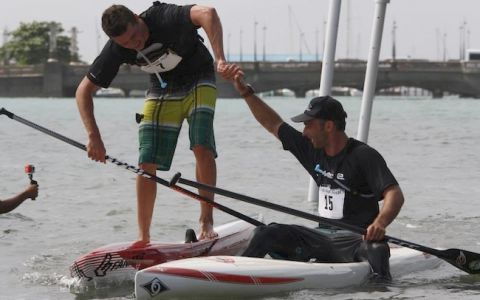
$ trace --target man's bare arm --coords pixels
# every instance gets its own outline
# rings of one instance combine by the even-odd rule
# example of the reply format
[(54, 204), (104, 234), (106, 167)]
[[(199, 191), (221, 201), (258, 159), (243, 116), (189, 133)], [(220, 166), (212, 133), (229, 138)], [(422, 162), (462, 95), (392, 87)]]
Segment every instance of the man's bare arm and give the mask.
[(94, 113), (93, 94), (100, 88), (92, 82), (85, 76), (77, 88), (76, 95), (76, 99), (79, 112), (87, 133), (89, 141), (87, 145), (87, 149), (88, 157), (96, 161), (105, 162), (105, 157), (106, 153), (98, 126), (95, 119)]

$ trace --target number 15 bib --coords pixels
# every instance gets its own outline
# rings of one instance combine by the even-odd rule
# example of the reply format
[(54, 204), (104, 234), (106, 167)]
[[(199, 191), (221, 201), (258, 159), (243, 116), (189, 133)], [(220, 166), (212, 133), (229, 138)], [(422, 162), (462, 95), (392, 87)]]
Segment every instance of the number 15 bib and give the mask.
[(331, 189), (330, 186), (319, 186), (319, 203), (318, 207), (319, 215), (326, 218), (333, 219), (339, 219), (343, 218), (343, 212), (345, 196), (345, 191), (342, 189)]

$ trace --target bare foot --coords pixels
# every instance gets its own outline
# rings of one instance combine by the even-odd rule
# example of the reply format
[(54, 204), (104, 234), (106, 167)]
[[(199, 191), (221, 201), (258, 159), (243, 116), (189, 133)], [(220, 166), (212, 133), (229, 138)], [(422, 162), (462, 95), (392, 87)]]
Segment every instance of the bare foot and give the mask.
[(200, 223), (200, 233), (198, 237), (199, 240), (208, 239), (213, 239), (219, 236), (218, 235), (215, 231), (214, 232), (213, 225), (210, 223)]
[(130, 249), (141, 248), (142, 248), (148, 245), (149, 243), (149, 241), (140, 240), (133, 242), (129, 247)]

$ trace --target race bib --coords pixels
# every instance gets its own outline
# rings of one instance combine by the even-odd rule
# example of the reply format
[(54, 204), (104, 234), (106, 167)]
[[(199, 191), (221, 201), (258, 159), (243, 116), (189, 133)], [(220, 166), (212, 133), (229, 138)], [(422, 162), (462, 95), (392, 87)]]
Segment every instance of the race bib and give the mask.
[(319, 186), (319, 201), (318, 210), (321, 217), (332, 219), (339, 219), (343, 218), (343, 212), (345, 196), (345, 191), (342, 189), (331, 189), (330, 186)]

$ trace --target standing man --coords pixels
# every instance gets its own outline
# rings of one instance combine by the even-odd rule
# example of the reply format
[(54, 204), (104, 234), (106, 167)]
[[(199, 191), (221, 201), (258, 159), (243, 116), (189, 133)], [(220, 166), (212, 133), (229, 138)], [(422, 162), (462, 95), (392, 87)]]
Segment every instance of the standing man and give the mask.
[(38, 195), (38, 185), (34, 183), (32, 183), (27, 186), (24, 191), (13, 197), (5, 200), (0, 200), (0, 214), (6, 213), (11, 211), (14, 209), (26, 200), (29, 199), (35, 200)]
[[(304, 112), (291, 120), (304, 123), (303, 134), (283, 121), (277, 113), (254, 94), (253, 88), (243, 82), (242, 72), (235, 76), (234, 86), (247, 103), (254, 116), (260, 124), (282, 142), (284, 149), (291, 152), (314, 179), (319, 187), (319, 197), (318, 210), (321, 217), (340, 220), (345, 223), (365, 228), (367, 233), (363, 236), (319, 223), (319, 228), (312, 229), (302, 226), (278, 224), (257, 227), (255, 234), (243, 256), (262, 257), (269, 254), (273, 257), (299, 261), (342, 262), (369, 261), (372, 269), (372, 279), (376, 281), (390, 281), (389, 261), (390, 253), (388, 244), (384, 239), (386, 228), (397, 216), (404, 202), (403, 194), (396, 180), (390, 171), (381, 155), (371, 147), (346, 135), (345, 128), (347, 115), (340, 102), (329, 96), (313, 98)], [(380, 211), (378, 202), (382, 199), (383, 205)]]
[[(101, 87), (108, 87), (116, 75), (121, 65), (125, 63), (140, 66), (142, 70), (150, 74), (150, 87), (147, 93), (139, 130), (139, 167), (151, 174), (156, 174), (156, 170), (169, 170), (183, 120), (187, 119), (189, 126), (190, 147), (196, 159), (196, 176), (198, 181), (211, 185), (216, 185), (216, 152), (213, 127), (214, 110), (216, 101), (215, 66), (218, 73), (227, 80), (232, 80), (239, 67), (226, 63), (224, 54), (221, 22), (214, 8), (196, 5), (179, 6), (155, 1), (152, 6), (138, 16), (123, 5), (113, 5), (104, 11), (102, 18), (102, 29), (111, 38), (91, 66), (88, 73), (79, 86), (76, 93), (77, 105), (88, 135), (87, 153), (90, 159), (104, 163), (106, 152), (94, 115), (92, 95)], [(156, 182), (141, 176), (137, 176), (137, 215), (139, 227), (139, 243), (148, 243), (150, 239), (150, 228), (156, 195)], [(202, 202), (201, 206), (199, 239), (214, 238), (212, 207)], [(204, 29), (210, 41), (215, 57), (215, 65), (212, 57), (197, 32), (200, 27)], [(201, 195), (213, 200), (213, 193), (198, 191)]]

